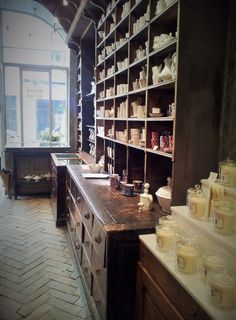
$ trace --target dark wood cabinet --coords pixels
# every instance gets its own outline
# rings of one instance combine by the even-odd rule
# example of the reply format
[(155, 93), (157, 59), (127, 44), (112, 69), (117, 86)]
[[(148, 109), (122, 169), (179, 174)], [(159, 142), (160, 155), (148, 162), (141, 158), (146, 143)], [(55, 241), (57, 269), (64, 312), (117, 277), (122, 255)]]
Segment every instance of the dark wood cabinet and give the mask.
[(164, 319), (168, 320), (170, 319), (177, 320), (184, 319), (189, 320), (193, 319), (197, 320), (210, 320), (211, 318), (198, 304), (180, 284), (167, 270), (160, 262), (148, 249), (141, 241), (140, 246), (140, 258), (138, 263), (137, 278), (136, 301), (136, 320), (155, 320)]
[[(139, 255), (139, 234), (148, 233), (152, 233), (161, 213), (155, 204), (153, 211), (145, 211), (139, 214), (137, 204), (139, 201), (139, 197), (125, 197), (118, 191), (110, 191), (109, 186), (109, 180), (105, 179), (85, 179), (82, 175), (83, 172), (81, 166), (68, 166), (67, 181), (67, 223), (70, 237), (78, 265), (85, 283), (86, 291), (97, 316), (101, 320), (134, 320), (136, 277), (137, 262)], [(74, 211), (76, 211), (77, 218), (75, 218)], [(75, 223), (78, 221), (79, 225)]]

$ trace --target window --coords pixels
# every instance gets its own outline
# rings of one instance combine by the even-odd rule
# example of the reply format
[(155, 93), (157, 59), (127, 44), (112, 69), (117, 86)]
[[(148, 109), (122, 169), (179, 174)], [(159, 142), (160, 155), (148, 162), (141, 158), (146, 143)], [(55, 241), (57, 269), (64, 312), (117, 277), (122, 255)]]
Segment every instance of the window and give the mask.
[[(50, 26), (39, 20), (33, 17), (13, 12), (5, 12), (3, 16), (3, 42), (4, 46), (3, 51), (4, 55), (5, 91), (6, 142), (8, 145), (21, 143), (30, 144), (50, 142), (57, 143), (68, 143), (68, 82), (69, 50), (59, 35), (53, 34), (53, 45), (51, 36), (53, 31)], [(39, 30), (41, 30), (40, 38), (45, 40), (40, 42), (40, 48), (38, 43), (39, 35)], [(15, 32), (20, 34), (16, 37)], [(21, 41), (17, 38), (21, 36)]]

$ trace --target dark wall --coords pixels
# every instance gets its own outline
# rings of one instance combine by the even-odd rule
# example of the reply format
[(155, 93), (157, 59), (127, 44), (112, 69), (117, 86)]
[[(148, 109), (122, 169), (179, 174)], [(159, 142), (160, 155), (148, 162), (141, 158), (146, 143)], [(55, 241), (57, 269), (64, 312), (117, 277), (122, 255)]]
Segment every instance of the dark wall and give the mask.
[(227, 52), (225, 67), (225, 74), (224, 95), (222, 112), (221, 121), (220, 144), (219, 149), (219, 160), (223, 160), (229, 157), (234, 160), (236, 160), (236, 0), (230, 0), (228, 27)]

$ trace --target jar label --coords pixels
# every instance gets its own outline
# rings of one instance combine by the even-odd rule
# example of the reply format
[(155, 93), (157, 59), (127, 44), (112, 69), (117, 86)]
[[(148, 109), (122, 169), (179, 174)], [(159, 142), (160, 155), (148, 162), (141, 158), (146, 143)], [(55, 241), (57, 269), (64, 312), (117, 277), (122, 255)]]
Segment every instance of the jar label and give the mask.
[(221, 178), (222, 182), (226, 184), (229, 184), (230, 182), (230, 175), (227, 173), (222, 173)]
[(196, 209), (197, 205), (195, 204), (190, 203), (190, 210), (191, 214), (195, 215), (196, 213)]
[(163, 248), (163, 238), (159, 236), (157, 236), (157, 243), (159, 248)]
[(214, 221), (214, 224), (217, 229), (223, 229), (224, 225), (224, 217), (223, 219), (222, 215), (218, 214), (217, 213)]
[(184, 270), (185, 268), (185, 260), (183, 256), (179, 255), (177, 257), (177, 264), (180, 269)]
[(220, 288), (217, 288), (212, 286), (211, 289), (211, 297), (213, 301), (219, 304), (221, 303), (221, 292)]

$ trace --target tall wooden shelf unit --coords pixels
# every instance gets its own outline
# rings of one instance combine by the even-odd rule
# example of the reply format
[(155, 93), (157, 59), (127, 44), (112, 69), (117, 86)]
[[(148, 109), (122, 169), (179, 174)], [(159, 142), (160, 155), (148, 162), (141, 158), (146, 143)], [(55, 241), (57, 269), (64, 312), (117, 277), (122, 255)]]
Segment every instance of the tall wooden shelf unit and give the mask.
[[(95, 139), (90, 138), (94, 136), (91, 132), (95, 130), (94, 127), (94, 100), (95, 94), (91, 92), (92, 88), (91, 84), (94, 80), (95, 50), (95, 29), (93, 24), (91, 23), (81, 39), (80, 44), (80, 48), (77, 57), (77, 114), (78, 122), (77, 129), (78, 133), (77, 138), (78, 141), (77, 148), (78, 151), (84, 151), (92, 155), (91, 153), (91, 149), (95, 149)], [(95, 157), (95, 151), (94, 154)]]
[[(96, 160), (105, 154), (105, 170), (121, 174), (123, 169), (128, 169), (128, 180), (140, 179), (150, 183), (152, 193), (165, 184), (168, 176), (172, 176), (172, 201), (174, 205), (183, 204), (185, 200), (186, 189), (199, 181), (201, 177), (206, 177), (213, 169), (217, 170), (218, 159), (219, 123), (222, 99), (227, 14), (227, 7), (222, 0), (214, 0), (214, 6), (210, 3), (202, 0), (190, 2), (181, 0), (175, 1), (160, 14), (156, 15), (157, 0), (136, 0), (127, 1), (121, 0), (109, 2), (106, 12), (98, 23), (96, 38)], [(171, 56), (177, 52), (177, 74), (176, 78), (154, 84), (152, 80), (152, 67), (162, 64), (163, 69), (165, 57)], [(152, 132), (157, 132), (159, 136), (163, 135), (173, 135), (173, 151), (168, 153), (159, 148), (155, 151), (151, 145), (151, 138)], [(174, 38), (163, 46), (153, 50), (154, 37), (163, 33), (172, 34)], [(131, 143), (130, 129), (140, 129), (144, 134), (144, 141), (137, 145)], [(144, 118), (133, 117), (132, 104), (135, 100), (145, 107)], [(147, 77), (147, 83), (140, 89), (134, 90), (134, 84), (145, 66)], [(147, 12), (144, 25), (134, 32), (133, 24), (141, 17)], [(163, 116), (154, 118), (151, 111), (156, 107), (160, 108)], [(175, 102), (175, 116), (168, 116), (168, 106)], [(137, 59), (137, 51), (141, 45), (145, 55)], [(125, 113), (121, 114), (119, 110), (121, 103), (127, 103)], [(126, 1), (131, 8), (125, 16), (123, 11)], [(120, 131), (128, 133), (127, 139), (120, 138)], [(122, 68), (118, 68), (118, 62), (127, 62)], [(128, 87), (120, 86), (128, 83)], [(102, 107), (106, 110), (100, 113)]]

